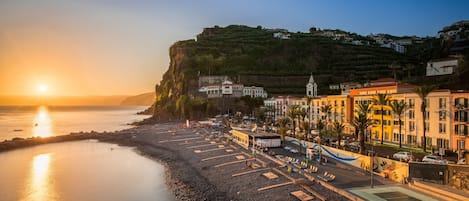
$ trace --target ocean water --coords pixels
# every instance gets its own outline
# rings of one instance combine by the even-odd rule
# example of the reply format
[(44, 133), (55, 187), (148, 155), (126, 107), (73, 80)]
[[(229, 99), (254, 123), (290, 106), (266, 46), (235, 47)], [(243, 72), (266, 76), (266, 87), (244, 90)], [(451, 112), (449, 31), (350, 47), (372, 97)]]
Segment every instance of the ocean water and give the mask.
[(132, 148), (119, 146), (114, 144), (102, 143), (92, 140), (58, 143), (37, 146), (0, 153), (0, 200), (11, 201), (104, 201), (118, 200), (127, 201), (174, 201), (174, 197), (165, 184), (164, 166), (152, 160), (137, 154)]
[(17, 137), (27, 138), (39, 136), (44, 137), (68, 134), (72, 132), (87, 131), (114, 131), (132, 127), (127, 124), (150, 117), (147, 115), (136, 115), (136, 113), (145, 109), (147, 107), (137, 106), (0, 106), (0, 141), (7, 140)]

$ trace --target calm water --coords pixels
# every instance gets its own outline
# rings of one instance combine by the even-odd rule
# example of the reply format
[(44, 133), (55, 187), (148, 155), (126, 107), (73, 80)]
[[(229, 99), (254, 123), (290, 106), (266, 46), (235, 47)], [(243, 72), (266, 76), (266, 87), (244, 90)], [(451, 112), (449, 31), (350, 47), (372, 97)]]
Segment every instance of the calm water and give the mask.
[(68, 134), (71, 132), (86, 131), (113, 131), (132, 127), (126, 124), (141, 120), (148, 117), (147, 115), (136, 115), (136, 113), (145, 109), (147, 107), (135, 106), (47, 106), (0, 106), (0, 141), (17, 137), (21, 137), (25, 138), (39, 136), (43, 137)]
[(105, 201), (109, 200), (138, 201), (148, 201), (152, 200), (167, 201), (175, 200), (165, 184), (164, 177), (164, 167), (156, 162), (135, 153), (130, 147), (120, 147), (116, 145), (88, 140), (82, 141), (44, 145), (2, 153), (0, 153), (0, 200), (10, 201), (59, 201), (63, 200), (72, 201)]

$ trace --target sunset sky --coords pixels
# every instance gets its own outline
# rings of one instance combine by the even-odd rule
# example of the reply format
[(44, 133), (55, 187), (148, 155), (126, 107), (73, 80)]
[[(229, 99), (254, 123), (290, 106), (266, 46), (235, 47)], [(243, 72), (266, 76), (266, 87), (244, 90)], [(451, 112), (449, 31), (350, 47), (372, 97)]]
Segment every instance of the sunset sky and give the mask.
[(132, 95), (153, 90), (155, 84), (159, 82), (169, 63), (168, 48), (174, 41), (194, 38), (206, 26), (240, 24), (273, 28), (286, 28), (293, 32), (300, 31), (306, 32), (312, 26), (323, 28), (337, 28), (366, 35), (372, 33), (387, 33), (398, 35), (434, 36), (440, 28), (460, 20), (469, 20), (469, 1), (455, 1), (399, 0), (385, 1), (363, 0), (342, 0), (338, 1), (324, 0), (235, 0), (228, 1), (214, 0), (185, 1), (126, 0), (0, 0), (0, 95), (35, 95), (39, 93), (50, 95), (78, 96), (87, 95)]

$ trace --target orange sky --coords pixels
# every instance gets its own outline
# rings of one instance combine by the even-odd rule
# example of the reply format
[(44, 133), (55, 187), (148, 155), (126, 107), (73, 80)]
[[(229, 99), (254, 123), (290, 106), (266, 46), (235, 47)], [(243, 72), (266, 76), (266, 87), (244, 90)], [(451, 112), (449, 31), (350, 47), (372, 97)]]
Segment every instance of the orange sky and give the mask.
[[(175, 41), (193, 39), (206, 27), (217, 25), (243, 24), (254, 27), (260, 25), (267, 28), (286, 28), (293, 32), (299, 31), (308, 32), (310, 27), (341, 29), (366, 35), (370, 33), (389, 33), (397, 35), (434, 35), (441, 28), (457, 21), (468, 18), (467, 6), (448, 1), (425, 3), (425, 12), (414, 12), (422, 7), (422, 3), (410, 1), (387, 3), (369, 0), (365, 2), (318, 0), (314, 1), (300, 0), (293, 3), (289, 1), (247, 0), (225, 1), (210, 0), (194, 1), (184, 0), (170, 1), (122, 0), (0, 0), (0, 95), (37, 95), (39, 84), (48, 85), (48, 91), (40, 95), (59, 96), (113, 95), (132, 95), (153, 91), (155, 84), (159, 83), (164, 72), (168, 69), (169, 63), (168, 49)], [(390, 10), (399, 10), (400, 14), (389, 18), (389, 13), (382, 11), (383, 6)]]

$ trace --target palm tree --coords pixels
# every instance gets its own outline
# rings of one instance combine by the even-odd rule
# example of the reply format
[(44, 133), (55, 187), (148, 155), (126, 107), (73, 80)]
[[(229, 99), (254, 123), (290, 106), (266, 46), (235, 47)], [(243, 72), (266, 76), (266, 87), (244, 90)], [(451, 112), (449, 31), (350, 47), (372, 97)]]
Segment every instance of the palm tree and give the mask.
[(418, 94), (421, 100), (421, 110), (422, 114), (423, 130), (423, 151), (426, 152), (426, 127), (425, 122), (426, 104), (427, 106), (426, 100), (425, 100), (429, 93), (435, 89), (435, 87), (434, 86), (424, 85), (414, 89), (414, 93)]
[(306, 140), (310, 139), (309, 133), (306, 132), (309, 130), (310, 130), (310, 126), (308, 122), (304, 121), (302, 123), (302, 127), (305, 132), (304, 133), (304, 140)]
[(384, 106), (389, 104), (389, 96), (386, 94), (376, 94), (378, 95), (374, 98), (373, 99), (373, 104), (376, 105), (380, 106), (381, 118), (381, 144), (383, 144), (384, 138), (384, 121), (383, 123), (384, 117)]
[(354, 127), (359, 129), (359, 134), (358, 138), (359, 142), (359, 148), (360, 148), (359, 152), (364, 155), (365, 147), (365, 131), (368, 127), (372, 125), (373, 123), (372, 119), (371, 118), (370, 119), (368, 114), (371, 110), (371, 108), (370, 104), (366, 103), (361, 103), (357, 105), (358, 107), (356, 110), (357, 115), (355, 115), (353, 120), (352, 123)]
[(296, 135), (296, 123), (295, 119), (298, 115), (298, 113), (300, 106), (298, 105), (291, 105), (288, 111), (287, 116), (289, 117), (292, 122), (293, 130), (293, 137), (297, 136)]
[(323, 118), (325, 117), (326, 122), (325, 125), (326, 129), (329, 123), (328, 119), (330, 118), (329, 115), (331, 111), (332, 108), (331, 105), (327, 104), (327, 105), (320, 106), (322, 107), (320, 109), (323, 114)]
[(322, 135), (321, 137), (322, 130), (323, 130), (325, 126), (323, 121), (320, 119), (318, 119), (316, 125), (318, 130), (319, 142), (317, 143), (321, 144), (321, 139)]
[[(301, 126), (305, 119), (307, 115), (307, 113), (305, 109), (303, 108), (299, 108), (298, 111), (298, 122), (300, 125), (302, 129), (304, 127), (302, 126)], [(307, 131), (305, 130), (304, 130), (305, 132)]]
[(392, 101), (390, 105), (394, 114), (398, 116), (399, 124), (399, 148), (402, 148), (402, 137), (401, 133), (402, 123), (402, 115), (404, 114), (408, 107), (405, 101), (403, 100), (399, 101)]
[(334, 121), (333, 126), (333, 130), (336, 135), (337, 135), (338, 145), (337, 143), (337, 148), (341, 147), (340, 146), (340, 142), (342, 137), (342, 133), (344, 129), (344, 127), (345, 127), (343, 123), (338, 121)]
[(278, 119), (277, 122), (279, 125), (280, 126), (279, 133), (282, 137), (282, 141), (284, 141), (284, 139), (286, 132), (286, 126), (289, 122), (290, 120), (288, 119), (290, 118), (282, 117)]

